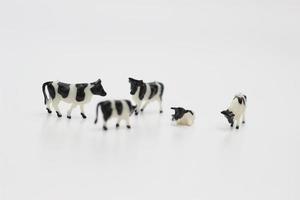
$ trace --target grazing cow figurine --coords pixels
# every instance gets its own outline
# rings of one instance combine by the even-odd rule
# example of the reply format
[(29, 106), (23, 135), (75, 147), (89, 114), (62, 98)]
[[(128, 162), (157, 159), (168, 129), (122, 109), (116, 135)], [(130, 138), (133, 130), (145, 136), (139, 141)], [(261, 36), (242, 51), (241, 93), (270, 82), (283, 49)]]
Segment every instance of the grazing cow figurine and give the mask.
[(231, 104), (228, 109), (221, 112), (227, 119), (231, 126), (232, 128), (235, 124), (236, 125), (236, 129), (239, 129), (241, 121), (243, 122), (241, 123), (245, 123), (245, 113), (247, 100), (247, 96), (240, 93), (241, 94), (236, 95), (231, 103)]
[(176, 113), (172, 115), (172, 121), (176, 121), (177, 125), (190, 126), (193, 124), (195, 117), (194, 113), (190, 110), (187, 110), (181, 107), (171, 107), (175, 112)]
[(103, 130), (107, 131), (107, 121), (111, 118), (117, 118), (117, 122), (116, 127), (117, 129), (120, 125), (121, 120), (125, 120), (127, 125), (128, 130), (129, 129), (131, 128), (129, 119), (131, 115), (132, 115), (136, 108), (136, 106), (133, 106), (131, 102), (128, 100), (112, 100), (110, 101), (105, 101), (98, 103), (97, 107), (96, 108), (96, 118), (94, 123), (96, 124), (98, 121), (98, 117), (99, 107), (101, 107), (101, 109), (103, 116), (104, 121)]
[(132, 95), (133, 99), (137, 106), (137, 109), (135, 110), (135, 114), (138, 115), (139, 111), (143, 112), (147, 105), (151, 102), (156, 101), (159, 103), (160, 109), (160, 113), (162, 113), (163, 112), (162, 107), (162, 98), (164, 91), (164, 86), (163, 84), (159, 82), (155, 82), (145, 83), (141, 80), (136, 80), (132, 78), (129, 78), (129, 82), (131, 85), (131, 89), (130, 94)]
[[(63, 116), (62, 115), (58, 106), (61, 101), (71, 104), (71, 106), (67, 113), (67, 118), (71, 119), (71, 113), (73, 109), (79, 105), (80, 107), (81, 115), (85, 120), (86, 116), (84, 110), (84, 105), (90, 102), (93, 95), (107, 96), (101, 82), (100, 78), (95, 82), (89, 83), (71, 84), (54, 81), (47, 82), (43, 84), (42, 89), (44, 97), (44, 102), (47, 107), (46, 108), (49, 114), (53, 113), (50, 108), (51, 103), (56, 113), (59, 118)], [(47, 86), (48, 94), (49, 92), (50, 100), (47, 96), (45, 90)]]

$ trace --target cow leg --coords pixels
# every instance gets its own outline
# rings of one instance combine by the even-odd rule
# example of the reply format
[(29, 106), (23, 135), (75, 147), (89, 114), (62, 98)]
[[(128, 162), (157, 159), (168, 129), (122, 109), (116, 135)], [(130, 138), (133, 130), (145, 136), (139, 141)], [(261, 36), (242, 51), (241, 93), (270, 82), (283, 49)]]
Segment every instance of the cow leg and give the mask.
[(142, 102), (141, 101), (137, 103), (137, 107), (135, 111), (135, 115), (138, 115), (141, 107)]
[(103, 126), (103, 130), (106, 131), (108, 130), (107, 125), (107, 121), (104, 120)]
[(81, 115), (83, 119), (86, 119), (87, 117), (84, 112), (84, 106), (82, 103), (80, 106)]
[(46, 104), (46, 109), (49, 114), (53, 113), (52, 112), (51, 107), (50, 109), (52, 102), (52, 101), (53, 100), (49, 99)]
[(118, 120), (116, 124), (116, 128), (119, 128), (120, 124), (120, 122), (123, 120), (120, 118), (118, 118)]
[(59, 106), (58, 106), (60, 102), (60, 100), (53, 100), (52, 103), (54, 110), (55, 108), (56, 113), (59, 118), (63, 116), (62, 115), (60, 111)]
[(131, 129), (129, 117), (128, 117), (124, 120), (126, 120), (126, 127), (129, 129)]
[(236, 129), (239, 129), (240, 128), (240, 124), (241, 118), (240, 116), (236, 118)]
[(76, 104), (72, 104), (70, 108), (67, 113), (67, 118), (70, 119), (71, 119), (71, 114), (73, 109), (76, 108), (77, 105)]
[(140, 111), (143, 112), (144, 110), (150, 102), (151, 101), (146, 101), (142, 107)]
[(161, 98), (158, 102), (159, 102), (160, 112), (161, 113), (163, 113), (162, 102)]
[(245, 114), (243, 114), (242, 123), (245, 124)]

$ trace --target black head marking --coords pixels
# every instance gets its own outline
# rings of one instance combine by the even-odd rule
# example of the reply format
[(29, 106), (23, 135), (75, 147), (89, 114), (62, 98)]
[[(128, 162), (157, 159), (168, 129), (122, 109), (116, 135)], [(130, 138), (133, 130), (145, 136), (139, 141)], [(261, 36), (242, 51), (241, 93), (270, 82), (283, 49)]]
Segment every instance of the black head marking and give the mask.
[(131, 78), (129, 78), (129, 82), (131, 86), (131, 89), (130, 94), (133, 95), (135, 94), (138, 88), (138, 87), (142, 87), (144, 86), (144, 82), (142, 80), (138, 80)]
[(177, 120), (183, 117), (185, 113), (190, 112), (181, 107), (171, 107), (171, 109), (175, 111), (175, 114), (172, 115), (172, 120), (174, 120), (172, 121)]
[(92, 87), (91, 88), (91, 92), (95, 95), (106, 96), (107, 94), (104, 89), (101, 83), (101, 80), (99, 79), (95, 82), (91, 83)]

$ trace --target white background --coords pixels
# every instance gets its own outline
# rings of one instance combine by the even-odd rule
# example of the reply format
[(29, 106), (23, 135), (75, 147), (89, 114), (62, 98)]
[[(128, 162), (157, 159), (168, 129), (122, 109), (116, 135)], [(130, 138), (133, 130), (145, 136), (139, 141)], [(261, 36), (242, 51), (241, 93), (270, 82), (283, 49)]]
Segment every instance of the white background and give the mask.
[[(214, 1), (183, 0), (126, 0), (91, 0), (85, 1), (63, 0), (1, 0), (0, 5), (0, 165), (0, 196), (1, 200), (105, 199), (151, 200), (155, 199), (256, 200), (300, 200), (300, 130), (299, 126), (300, 98), (299, 66), (300, 62), (300, 3), (296, 0), (240, 0)], [(128, 131), (123, 127), (116, 132), (112, 121), (109, 132), (103, 133), (101, 121), (96, 127), (93, 123), (96, 103), (102, 99), (130, 98), (128, 76), (151, 81), (157, 80), (163, 82), (166, 87), (163, 115), (159, 115), (157, 105), (149, 106), (143, 116), (132, 117), (132, 130)], [(49, 80), (59, 80), (72, 83), (93, 81), (101, 78), (109, 95), (105, 98), (95, 97), (86, 109), (88, 120), (82, 120), (78, 109), (73, 111), (73, 120), (66, 119), (67, 105), (61, 104), (64, 116), (60, 119), (46, 113), (41, 88), (42, 83)], [(228, 106), (234, 94), (243, 91), (248, 97), (247, 124), (238, 131), (232, 130), (220, 112)], [(182, 106), (194, 110), (198, 117), (193, 127), (175, 127), (170, 120), (171, 106)]]

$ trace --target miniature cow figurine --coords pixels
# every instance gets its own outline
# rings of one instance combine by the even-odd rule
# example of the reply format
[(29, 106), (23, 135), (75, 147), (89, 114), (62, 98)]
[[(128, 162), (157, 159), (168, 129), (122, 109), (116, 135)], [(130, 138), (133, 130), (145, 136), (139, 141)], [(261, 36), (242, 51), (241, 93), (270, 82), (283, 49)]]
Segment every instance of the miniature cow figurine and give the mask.
[(128, 100), (113, 100), (111, 101), (105, 101), (98, 103), (97, 107), (96, 108), (96, 118), (94, 123), (96, 124), (98, 121), (98, 117), (99, 107), (101, 107), (101, 109), (103, 116), (104, 121), (103, 130), (107, 131), (107, 121), (111, 118), (117, 118), (117, 122), (116, 127), (117, 129), (120, 125), (121, 120), (125, 120), (127, 124), (127, 128), (129, 129), (131, 128), (129, 119), (131, 115), (132, 115), (136, 108), (136, 106), (133, 106), (131, 102)]
[(241, 94), (236, 95), (231, 103), (231, 104), (228, 109), (221, 112), (227, 119), (231, 126), (232, 128), (235, 124), (236, 125), (236, 129), (239, 129), (241, 121), (243, 122), (241, 123), (245, 123), (245, 113), (247, 100), (247, 96), (240, 93)]
[(172, 115), (172, 121), (176, 121), (177, 125), (190, 126), (193, 124), (195, 117), (194, 113), (190, 110), (187, 110), (181, 107), (172, 107), (171, 109), (175, 110), (175, 114)]
[(131, 85), (131, 89), (130, 94), (132, 95), (133, 99), (137, 106), (137, 109), (135, 110), (135, 114), (138, 115), (139, 111), (143, 112), (147, 105), (151, 102), (156, 101), (159, 103), (160, 109), (160, 113), (162, 113), (163, 112), (162, 107), (162, 98), (164, 91), (164, 86), (162, 83), (158, 82), (145, 83), (141, 80), (136, 80), (132, 78), (129, 78), (129, 82)]
[[(50, 108), (51, 104), (55, 110), (58, 117), (63, 117), (58, 106), (61, 101), (71, 104), (71, 106), (67, 113), (67, 118), (71, 119), (71, 113), (73, 109), (79, 105), (81, 111), (81, 115), (85, 120), (86, 116), (84, 110), (84, 105), (90, 102), (93, 95), (107, 96), (101, 82), (100, 78), (95, 82), (89, 83), (71, 84), (54, 81), (47, 82), (43, 84), (42, 89), (44, 97), (44, 102), (47, 107), (46, 108), (49, 114), (53, 113)], [(47, 86), (48, 94), (49, 92), (50, 100), (47, 96), (45, 90)]]

